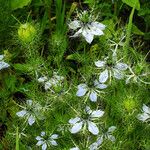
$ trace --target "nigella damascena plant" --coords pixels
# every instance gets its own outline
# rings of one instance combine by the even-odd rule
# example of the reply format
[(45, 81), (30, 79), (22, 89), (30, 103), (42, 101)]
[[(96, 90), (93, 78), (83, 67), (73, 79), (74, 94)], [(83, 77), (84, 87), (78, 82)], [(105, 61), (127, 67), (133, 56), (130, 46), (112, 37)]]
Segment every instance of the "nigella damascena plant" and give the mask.
[(26, 102), (26, 106), (19, 106), (24, 109), (16, 113), (17, 116), (25, 119), (25, 122), (28, 121), (28, 123), (30, 126), (34, 124), (36, 120), (36, 119), (43, 120), (44, 118), (42, 115), (41, 111), (42, 109), (41, 105), (32, 101), (33, 100), (27, 100)]
[(103, 31), (105, 29), (105, 25), (96, 21), (93, 20), (93, 16), (92, 18), (91, 15), (89, 15), (88, 11), (83, 11), (82, 13), (78, 14), (78, 18), (73, 21), (69, 23), (69, 28), (76, 31), (74, 35), (70, 37), (76, 37), (83, 36), (88, 43), (90, 44), (93, 40), (95, 35), (99, 36), (104, 34)]
[(119, 80), (124, 78), (125, 77), (124, 72), (124, 71), (128, 69), (128, 65), (126, 63), (122, 63), (122, 62), (116, 60), (116, 55), (113, 59), (113, 56), (111, 60), (109, 57), (106, 57), (104, 60), (104, 61), (99, 60), (95, 62), (95, 65), (99, 68), (104, 70), (100, 73), (99, 78), (99, 82), (104, 83), (110, 78), (110, 82), (112, 77), (113, 77)]
[(98, 150), (100, 146), (103, 142), (105, 140), (110, 140), (111, 142), (115, 142), (116, 139), (115, 138), (112, 134), (113, 134), (113, 133), (116, 129), (116, 127), (114, 126), (112, 126), (108, 128), (108, 130), (99, 136), (98, 137), (96, 141), (97, 142), (92, 143), (89, 147), (90, 150)]
[(76, 94), (79, 98), (80, 97), (86, 95), (87, 99), (89, 96), (89, 98), (92, 102), (96, 102), (97, 100), (97, 95), (103, 91), (99, 91), (108, 87), (106, 86), (108, 85), (98, 82), (100, 81), (95, 80), (92, 85), (93, 86), (89, 85), (85, 84), (86, 83), (82, 84), (79, 84), (77, 88), (78, 88), (78, 90)]
[(55, 86), (61, 86), (61, 82), (65, 79), (63, 78), (65, 77), (57, 75), (57, 72), (54, 72), (52, 77), (49, 79), (47, 79), (49, 78), (45, 76), (41, 76), (38, 80), (38, 82), (44, 84), (44, 87), (46, 91), (48, 90), (52, 90), (50, 91), (54, 92), (51, 88)]
[(71, 126), (70, 132), (73, 134), (78, 133), (83, 127), (83, 130), (87, 129), (85, 128), (88, 127), (88, 131), (92, 133), (94, 135), (98, 135), (99, 131), (98, 127), (97, 126), (94, 122), (96, 119), (100, 118), (104, 115), (104, 111), (100, 110), (97, 110), (93, 111), (89, 108), (91, 107), (86, 106), (85, 110), (83, 114), (83, 115), (70, 119), (69, 122), (70, 123), (72, 127)]
[(143, 103), (142, 112), (142, 113), (137, 115), (137, 119), (143, 122), (147, 122), (150, 121), (150, 107), (149, 107), (144, 104)]
[(10, 66), (8, 63), (4, 62), (4, 55), (0, 55), (0, 70), (7, 68)]
[(129, 67), (130, 74), (127, 74), (126, 77), (126, 84), (128, 84), (132, 82), (137, 83), (139, 83), (150, 84), (150, 82), (147, 82), (143, 80), (144, 76), (146, 79), (150, 74), (150, 73), (143, 73), (141, 67), (142, 69), (142, 64), (141, 66), (137, 66), (137, 68), (135, 67), (136, 68), (132, 67), (134, 68)]
[(58, 145), (56, 141), (57, 138), (58, 140), (58, 134), (53, 134), (49, 136), (47, 135), (46, 134), (44, 131), (42, 131), (40, 136), (37, 136), (36, 139), (38, 141), (36, 145), (38, 146), (42, 146), (42, 150), (46, 150), (48, 148), (46, 147), (57, 146)]

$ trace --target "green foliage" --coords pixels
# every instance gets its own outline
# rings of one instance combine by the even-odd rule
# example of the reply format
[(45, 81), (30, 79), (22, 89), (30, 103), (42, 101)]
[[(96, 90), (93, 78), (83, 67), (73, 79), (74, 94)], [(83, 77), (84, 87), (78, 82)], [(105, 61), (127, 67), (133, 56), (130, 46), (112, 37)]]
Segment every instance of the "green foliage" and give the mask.
[(127, 4), (128, 5), (133, 8), (134, 7), (136, 8), (134, 9), (140, 10), (140, 4), (139, 0), (122, 0), (122, 2)]
[(31, 0), (20, 0), (22, 1), (18, 0), (12, 0), (10, 1), (11, 9), (14, 10), (15, 10), (19, 8), (24, 8), (22, 7), (26, 6), (31, 3)]
[[(142, 109), (143, 104), (149, 107), (150, 87), (149, 70), (149, 45), (148, 40), (150, 39), (149, 32), (150, 23), (149, 14), (149, 0), (142, 1), (136, 0), (87, 0), (75, 2), (71, 0), (67, 1), (59, 0), (0, 0), (0, 74), (0, 149), (33, 150), (41, 149), (42, 145), (38, 146), (37, 136), (42, 136), (40, 132), (44, 131), (48, 135), (42, 137), (47, 138), (54, 134), (58, 134), (58, 139), (55, 139), (58, 145), (56, 146), (49, 144), (47, 149), (68, 150), (74, 147), (78, 147), (82, 150), (89, 150), (89, 146), (97, 140), (101, 136), (106, 137), (97, 149), (108, 150), (118, 150), (122, 149), (129, 150), (149, 150), (150, 140), (150, 135), (148, 134), (150, 130), (149, 121), (144, 121), (138, 120), (138, 115), (144, 113)], [(78, 133), (74, 134), (70, 132), (73, 125), (68, 121), (76, 117), (82, 118), (76, 125), (80, 126), (81, 123), (86, 123)], [(108, 80), (99, 86), (107, 85), (106, 89), (96, 88), (96, 81), (100, 82), (101, 77), (104, 70), (108, 71)], [(86, 106), (90, 107), (91, 111), (98, 110), (104, 111), (104, 115), (96, 119), (96, 117), (92, 118), (92, 114), (87, 114), (85, 110)], [(123, 76), (120, 80), (115, 77), (115, 68), (118, 72), (117, 63), (124, 63), (128, 65), (127, 70), (118, 70)], [(99, 135), (93, 135), (88, 128), (89, 121), (94, 122), (99, 131)], [(111, 138), (117, 138), (113, 143), (108, 137), (108, 128), (116, 125), (116, 129), (112, 134)], [(86, 18), (89, 22), (83, 22), (79, 20), (81, 11), (88, 11)], [(99, 29), (95, 26), (91, 27), (93, 22), (99, 22), (106, 26), (104, 30)], [(76, 20), (75, 30), (69, 28), (70, 22)], [(97, 101), (92, 103), (92, 96), (93, 92), (97, 92)], [(106, 65), (100, 64), (104, 67), (96, 67), (96, 61), (102, 61)], [(91, 38), (94, 34), (92, 43), (86, 42), (85, 38)], [(85, 90), (79, 86), (79, 84), (86, 84)], [(76, 37), (72, 37), (73, 34), (81, 33)], [(5, 67), (6, 63), (10, 65)], [(97, 35), (101, 33), (105, 32), (101, 35)]]

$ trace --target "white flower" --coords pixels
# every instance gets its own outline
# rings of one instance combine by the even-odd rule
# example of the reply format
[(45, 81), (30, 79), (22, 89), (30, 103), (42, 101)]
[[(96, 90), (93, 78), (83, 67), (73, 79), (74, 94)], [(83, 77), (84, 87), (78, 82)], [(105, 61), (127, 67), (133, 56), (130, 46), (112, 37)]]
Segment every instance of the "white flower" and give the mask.
[[(86, 17), (86, 19), (85, 21), (85, 16), (87, 16), (87, 13), (89, 12), (85, 11), (80, 15), (80, 19), (79, 17), (80, 20), (75, 20), (69, 23), (69, 28), (73, 30), (77, 30), (77, 32), (72, 36), (70, 37), (74, 37), (83, 36), (85, 39), (89, 44), (93, 41), (94, 35), (95, 35), (99, 36), (104, 34), (102, 30), (106, 29), (105, 28), (105, 24), (104, 26), (103, 24), (96, 21), (89, 21), (89, 18)], [(84, 19), (84, 20), (82, 19), (83, 17)], [(87, 21), (88, 20), (88, 23)]]
[(84, 96), (86, 93), (88, 98), (89, 97), (92, 102), (96, 102), (97, 100), (97, 94), (101, 91), (96, 90), (96, 88), (99, 89), (103, 89), (107, 88), (107, 85), (105, 84), (103, 84), (99, 82), (96, 80), (95, 79), (93, 86), (94, 84), (94, 88), (91, 88), (89, 87), (85, 84), (79, 84), (78, 86), (78, 90), (76, 94), (78, 97)]
[(89, 147), (89, 150), (98, 150), (100, 145), (102, 144), (103, 140), (103, 138), (101, 137), (99, 138), (98, 138), (96, 142), (92, 143)]
[(119, 62), (118, 63), (116, 59), (112, 58), (111, 62), (108, 57), (103, 61), (100, 60), (95, 62), (95, 65), (100, 68), (104, 69), (105, 70), (101, 72), (99, 78), (99, 82), (104, 83), (110, 78), (110, 80), (112, 76), (117, 79), (119, 79), (119, 80), (124, 78), (124, 74), (123, 71), (125, 71), (128, 67), (128, 65), (124, 63)]
[(145, 73), (138, 75), (140, 74), (135, 73), (131, 67), (129, 67), (130, 72), (131, 74), (130, 75), (126, 75), (127, 79), (126, 80), (126, 84), (128, 84), (132, 81), (136, 83), (140, 83), (141, 81), (141, 83), (150, 84), (150, 82), (143, 81), (142, 78), (143, 77), (148, 77), (149, 75), (149, 73)]
[(8, 63), (4, 62), (3, 58), (4, 60), (4, 55), (0, 55), (0, 70), (7, 68), (10, 66)]
[(93, 135), (97, 135), (99, 132), (99, 130), (95, 123), (92, 121), (95, 120), (97, 118), (99, 118), (103, 116), (104, 115), (104, 111), (100, 110), (93, 111), (87, 106), (85, 110), (85, 113), (83, 117), (78, 117), (70, 119), (69, 122), (72, 126), (71, 130), (69, 131), (74, 134), (78, 132), (83, 128), (81, 127), (86, 128), (87, 125), (88, 127), (89, 133), (90, 131)]
[(64, 79), (64, 77), (62, 76), (58, 76), (56, 72), (54, 72), (52, 78), (48, 79), (49, 78), (45, 76), (41, 76), (38, 80), (39, 83), (43, 83), (44, 85), (45, 90), (47, 90), (51, 89), (52, 85), (53, 86), (61, 85), (60, 84)]
[(116, 128), (115, 126), (110, 126), (112, 127), (109, 127), (107, 132), (102, 134), (103, 135), (99, 136), (97, 140), (95, 141), (97, 142), (92, 143), (89, 147), (90, 150), (98, 150), (100, 145), (103, 143), (104, 139), (108, 139), (113, 142), (115, 142), (115, 138), (112, 134)]
[(143, 105), (142, 110), (142, 114), (138, 114), (137, 117), (137, 119), (141, 120), (142, 122), (146, 122), (150, 120), (150, 107), (149, 107), (144, 104)]
[(115, 142), (116, 139), (115, 138), (112, 134), (114, 131), (115, 129), (116, 131), (116, 127), (114, 126), (110, 126), (112, 127), (109, 127), (107, 132), (102, 135), (103, 137), (104, 138), (110, 140), (111, 142)]
[(28, 119), (28, 123), (30, 126), (34, 124), (36, 119), (36, 118), (43, 119), (41, 116), (40, 112), (39, 114), (40, 106), (38, 103), (33, 103), (32, 100), (27, 100), (26, 102), (27, 104), (25, 108), (24, 106), (24, 109), (16, 113), (16, 114), (18, 117), (22, 117), (26, 118), (27, 121)]
[(52, 136), (47, 137), (44, 131), (42, 131), (41, 134), (41, 136), (37, 136), (36, 139), (37, 140), (38, 140), (37, 144), (35, 145), (40, 146), (42, 145), (42, 150), (46, 150), (47, 148), (47, 147), (52, 145), (53, 146), (57, 146), (58, 144), (57, 145), (56, 139), (58, 139), (58, 135), (56, 134), (50, 135)]

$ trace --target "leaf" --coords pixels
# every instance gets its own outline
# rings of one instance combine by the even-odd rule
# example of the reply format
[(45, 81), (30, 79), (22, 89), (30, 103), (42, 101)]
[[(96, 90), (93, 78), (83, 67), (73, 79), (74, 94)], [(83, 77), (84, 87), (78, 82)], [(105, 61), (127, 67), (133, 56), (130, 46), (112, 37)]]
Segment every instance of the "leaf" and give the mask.
[(137, 28), (137, 25), (136, 27), (133, 23), (132, 26), (132, 33), (138, 35), (144, 35), (144, 31), (143, 33), (140, 29)]
[(12, 0), (10, 1), (11, 9), (14, 10), (15, 10), (19, 8), (24, 8), (22, 7), (29, 5), (27, 4), (31, 3), (32, 0)]
[(135, 6), (135, 9), (140, 10), (140, 4), (139, 0), (122, 0), (122, 2), (127, 4), (129, 6), (134, 8)]
[(16, 64), (15, 63), (14, 68), (19, 71), (24, 73), (31, 72), (33, 69), (31, 65), (27, 64)]

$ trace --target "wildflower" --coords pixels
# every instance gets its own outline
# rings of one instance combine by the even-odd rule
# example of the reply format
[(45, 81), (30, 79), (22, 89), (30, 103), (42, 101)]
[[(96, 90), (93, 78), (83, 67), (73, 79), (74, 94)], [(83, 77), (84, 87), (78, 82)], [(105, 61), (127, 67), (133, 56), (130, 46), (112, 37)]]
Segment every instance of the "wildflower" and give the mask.
[(107, 86), (106, 84), (103, 84), (99, 82), (96, 80), (94, 82), (94, 88), (90, 87), (89, 87), (85, 84), (79, 84), (78, 86), (78, 90), (76, 94), (78, 97), (84, 96), (87, 92), (87, 97), (89, 97), (92, 102), (96, 102), (97, 100), (97, 95), (100, 91), (99, 92), (96, 88), (100, 89), (104, 89), (108, 87)]
[(4, 62), (3, 58), (4, 60), (4, 55), (0, 55), (0, 70), (7, 68), (10, 66), (8, 63)]
[(45, 90), (49, 90), (52, 86), (57, 86), (58, 85), (63, 81), (64, 77), (62, 76), (58, 76), (56, 72), (54, 72), (52, 78), (49, 79), (45, 76), (40, 77), (38, 80), (39, 83), (44, 83), (44, 86)]
[(18, 29), (18, 35), (19, 39), (23, 42), (28, 43), (32, 42), (32, 41), (36, 36), (37, 31), (36, 30), (35, 28), (32, 24), (28, 23), (24, 23), (26, 24), (21, 24), (19, 28)]
[(113, 56), (112, 60), (108, 59), (110, 58), (108, 57), (103, 61), (100, 60), (95, 62), (95, 65), (100, 68), (104, 69), (104, 71), (100, 73), (99, 80), (99, 82), (104, 83), (108, 80), (109, 77), (111, 79), (112, 76), (117, 79), (119, 80), (124, 78), (124, 74), (123, 71), (127, 70), (128, 66), (127, 64), (119, 62), (116, 60), (116, 56), (115, 59)]
[(143, 121), (141, 122), (146, 122), (150, 120), (150, 107), (149, 107), (144, 104), (143, 105), (142, 110), (143, 108), (142, 113), (143, 114), (139, 114), (137, 115), (137, 119)]
[(98, 150), (100, 145), (103, 143), (104, 139), (108, 139), (113, 142), (115, 142), (115, 138), (112, 134), (116, 128), (115, 126), (110, 126), (112, 127), (109, 127), (107, 132), (104, 133), (100, 136), (98, 138), (96, 141), (97, 142), (92, 143), (89, 147), (90, 150)]
[(126, 75), (127, 79), (126, 80), (126, 84), (129, 84), (131, 81), (132, 78), (132, 81), (136, 83), (140, 83), (141, 82), (146, 84), (150, 84), (150, 82), (148, 82), (144, 81), (140, 78), (145, 77), (149, 75), (149, 73), (145, 73), (139, 74), (140, 73), (135, 73), (131, 67), (129, 67), (129, 70), (131, 74), (130, 75)]
[(37, 140), (38, 140), (37, 144), (35, 145), (40, 146), (42, 145), (42, 150), (46, 150), (48, 146), (57, 146), (58, 145), (56, 141), (57, 138), (58, 140), (58, 135), (56, 134), (52, 134), (52, 135), (48, 137), (47, 135), (46, 137), (46, 134), (43, 130), (41, 133), (41, 136), (37, 136), (36, 139)]
[(89, 44), (93, 41), (94, 37), (94, 35), (95, 35), (99, 36), (104, 34), (102, 30), (106, 29), (105, 28), (105, 24), (104, 26), (103, 24), (96, 21), (92, 21), (92, 19), (88, 16), (88, 12), (87, 11), (83, 11), (79, 16), (79, 20), (75, 20), (69, 23), (69, 28), (73, 30), (79, 30), (72, 36), (70, 37), (77, 37), (81, 35), (82, 35)]
[(78, 132), (82, 129), (82, 127), (85, 129), (87, 125), (88, 127), (89, 132), (90, 132), (95, 135), (97, 135), (99, 132), (99, 130), (95, 123), (93, 121), (97, 118), (99, 118), (103, 116), (104, 115), (104, 111), (100, 110), (93, 111), (89, 108), (91, 107), (86, 106), (85, 110), (85, 114), (81, 117), (76, 117), (69, 120), (69, 122), (72, 126), (71, 131), (70, 129), (71, 133), (73, 133), (74, 134)]
[(16, 113), (16, 114), (18, 117), (22, 117), (26, 118), (27, 121), (28, 119), (28, 123), (30, 126), (34, 124), (36, 119), (36, 118), (43, 119), (43, 118), (40, 113), (39, 111), (41, 108), (41, 106), (37, 103), (33, 103), (33, 101), (31, 100), (27, 100), (26, 103), (27, 104), (26, 107), (22, 107), (25, 108), (23, 110)]
[(98, 138), (96, 142), (92, 143), (89, 147), (89, 150), (98, 150), (99, 146), (102, 144), (103, 140), (103, 138), (101, 137), (99, 138)]

